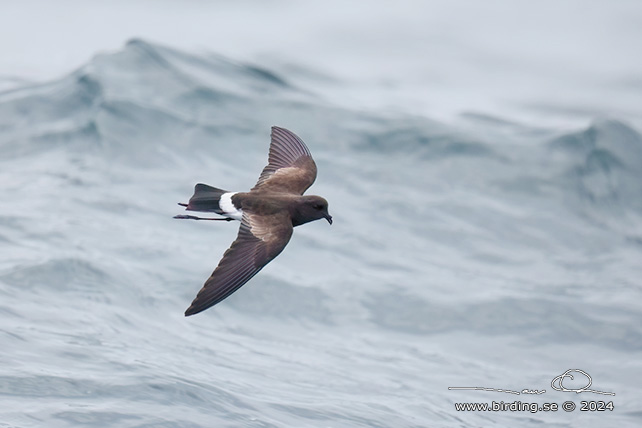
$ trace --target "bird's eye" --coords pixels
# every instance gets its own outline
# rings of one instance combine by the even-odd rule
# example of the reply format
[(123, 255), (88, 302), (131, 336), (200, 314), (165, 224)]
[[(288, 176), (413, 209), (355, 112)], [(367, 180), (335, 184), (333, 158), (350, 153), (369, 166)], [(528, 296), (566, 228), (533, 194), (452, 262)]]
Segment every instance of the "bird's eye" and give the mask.
[(317, 204), (313, 207), (318, 210), (322, 210), (323, 209), (323, 205), (319, 204)]

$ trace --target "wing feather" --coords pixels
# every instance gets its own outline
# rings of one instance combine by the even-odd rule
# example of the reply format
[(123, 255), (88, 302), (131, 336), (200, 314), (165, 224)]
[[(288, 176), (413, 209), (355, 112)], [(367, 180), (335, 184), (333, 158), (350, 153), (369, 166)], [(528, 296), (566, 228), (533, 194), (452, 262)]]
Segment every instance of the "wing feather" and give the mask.
[(312, 185), (316, 178), (317, 168), (308, 148), (300, 138), (289, 130), (274, 126), (272, 130), (268, 161), (268, 165), (264, 168), (253, 190), (264, 190), (289, 193), (301, 195)]
[(237, 238), (226, 252), (216, 268), (185, 313), (186, 317), (198, 313), (222, 301), (246, 283), (282, 251), (289, 241), (293, 230), (291, 220), (288, 214), (280, 214), (269, 216), (260, 216), (244, 213)]

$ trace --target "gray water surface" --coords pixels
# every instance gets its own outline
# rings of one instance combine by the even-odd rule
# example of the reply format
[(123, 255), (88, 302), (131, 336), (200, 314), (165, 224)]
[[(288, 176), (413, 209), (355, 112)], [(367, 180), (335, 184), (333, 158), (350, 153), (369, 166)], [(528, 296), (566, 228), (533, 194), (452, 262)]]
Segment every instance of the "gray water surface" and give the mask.
[[(79, 69), (57, 80), (0, 92), (0, 427), (289, 427), (640, 426), (642, 363), (642, 135), (628, 121), (615, 117), (596, 117), (588, 126), (571, 129), (533, 126), (483, 114), (463, 114), (455, 125), (406, 114), (372, 112), (335, 106), (267, 67), (182, 51), (135, 39), (116, 52), (98, 55)], [(247, 285), (216, 307), (187, 319), (182, 314), (236, 235), (237, 223), (174, 221), (197, 181), (239, 192), (251, 188), (266, 162), (270, 125), (288, 127), (308, 144), (320, 172), (310, 192), (328, 198), (334, 225), (317, 222), (298, 228), (286, 250)], [(576, 402), (575, 412), (456, 412), (455, 402)], [(591, 375), (594, 389), (617, 395), (553, 391), (550, 380), (569, 369), (581, 369)], [(518, 396), (494, 391), (451, 391), (456, 386), (546, 390), (546, 394)], [(614, 401), (614, 411), (579, 412), (580, 400)]]

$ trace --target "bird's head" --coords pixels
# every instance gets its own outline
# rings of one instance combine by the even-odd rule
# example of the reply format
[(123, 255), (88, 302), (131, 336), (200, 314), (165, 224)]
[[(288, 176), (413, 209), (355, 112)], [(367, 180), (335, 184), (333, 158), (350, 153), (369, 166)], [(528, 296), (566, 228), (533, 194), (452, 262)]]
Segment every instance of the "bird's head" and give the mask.
[(319, 196), (302, 196), (300, 199), (293, 214), (293, 225), (296, 226), (312, 221), (324, 218), (332, 225), (332, 217), (328, 212), (328, 202), (323, 198)]

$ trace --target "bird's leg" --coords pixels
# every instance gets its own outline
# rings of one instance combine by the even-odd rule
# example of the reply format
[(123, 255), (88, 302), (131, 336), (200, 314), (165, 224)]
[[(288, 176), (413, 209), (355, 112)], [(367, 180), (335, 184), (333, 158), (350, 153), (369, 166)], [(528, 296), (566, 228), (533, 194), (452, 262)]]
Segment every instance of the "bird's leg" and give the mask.
[(172, 218), (177, 219), (182, 219), (203, 220), (224, 221), (231, 221), (234, 219), (230, 218), (205, 218), (189, 215), (177, 215)]

